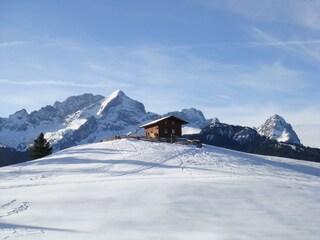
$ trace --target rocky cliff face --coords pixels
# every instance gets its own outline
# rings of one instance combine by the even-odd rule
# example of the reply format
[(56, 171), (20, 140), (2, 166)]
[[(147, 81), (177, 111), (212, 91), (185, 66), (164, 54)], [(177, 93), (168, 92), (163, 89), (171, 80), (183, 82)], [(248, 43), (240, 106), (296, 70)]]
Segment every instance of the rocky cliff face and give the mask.
[(297, 144), (301, 144), (301, 143), (296, 133), (293, 129), (291, 125), (284, 120), (284, 118), (276, 114), (268, 119), (267, 120), (264, 124), (260, 126), (257, 130), (260, 135), (268, 137), (269, 139), (273, 139), (278, 141), (279, 142), (283, 142)]

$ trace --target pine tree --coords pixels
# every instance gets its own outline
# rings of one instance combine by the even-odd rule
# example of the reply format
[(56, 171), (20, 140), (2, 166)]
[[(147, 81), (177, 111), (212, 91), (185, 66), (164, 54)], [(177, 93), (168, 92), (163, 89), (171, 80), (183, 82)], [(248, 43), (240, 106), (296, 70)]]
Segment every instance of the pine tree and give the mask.
[(49, 142), (44, 138), (44, 134), (43, 133), (39, 133), (41, 134), (34, 140), (34, 143), (32, 147), (31, 148), (32, 154), (32, 158), (35, 159), (41, 158), (51, 154), (52, 152), (52, 148)]

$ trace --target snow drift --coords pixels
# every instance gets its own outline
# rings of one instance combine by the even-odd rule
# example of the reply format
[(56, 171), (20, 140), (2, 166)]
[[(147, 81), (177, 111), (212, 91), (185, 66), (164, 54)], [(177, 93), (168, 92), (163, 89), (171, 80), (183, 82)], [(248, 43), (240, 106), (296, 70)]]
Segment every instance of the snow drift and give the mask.
[(21, 164), (0, 168), (0, 239), (92, 239), (245, 239), (318, 239), (320, 234), (319, 223), (320, 164), (319, 163), (241, 153), (216, 147), (204, 146), (201, 150), (194, 147), (175, 144), (157, 143), (123, 139), (74, 147), (56, 153), (49, 157)]

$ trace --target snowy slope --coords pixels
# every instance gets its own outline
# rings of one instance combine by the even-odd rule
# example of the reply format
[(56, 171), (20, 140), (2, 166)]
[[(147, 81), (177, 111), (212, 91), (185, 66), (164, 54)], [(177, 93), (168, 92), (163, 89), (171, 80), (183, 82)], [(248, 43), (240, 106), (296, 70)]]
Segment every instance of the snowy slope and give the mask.
[(243, 239), (247, 240), (266, 239), (319, 239), (320, 233), (320, 205), (320, 164), (318, 163), (263, 156), (252, 155), (210, 146), (200, 149), (190, 146), (122, 139), (118, 140), (79, 146), (60, 151), (49, 157), (26, 163), (0, 168), (0, 239), (162, 239), (224, 239)]

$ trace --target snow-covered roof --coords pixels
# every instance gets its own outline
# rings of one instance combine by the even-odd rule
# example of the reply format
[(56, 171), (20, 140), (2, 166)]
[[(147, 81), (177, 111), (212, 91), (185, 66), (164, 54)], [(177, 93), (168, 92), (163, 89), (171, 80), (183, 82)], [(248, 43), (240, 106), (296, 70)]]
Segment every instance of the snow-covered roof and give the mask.
[(162, 121), (166, 119), (173, 118), (177, 119), (178, 120), (183, 124), (187, 124), (188, 122), (185, 121), (172, 115), (168, 115), (170, 116), (166, 116), (155, 120), (140, 126), (140, 128), (144, 128), (150, 125), (152, 125)]

